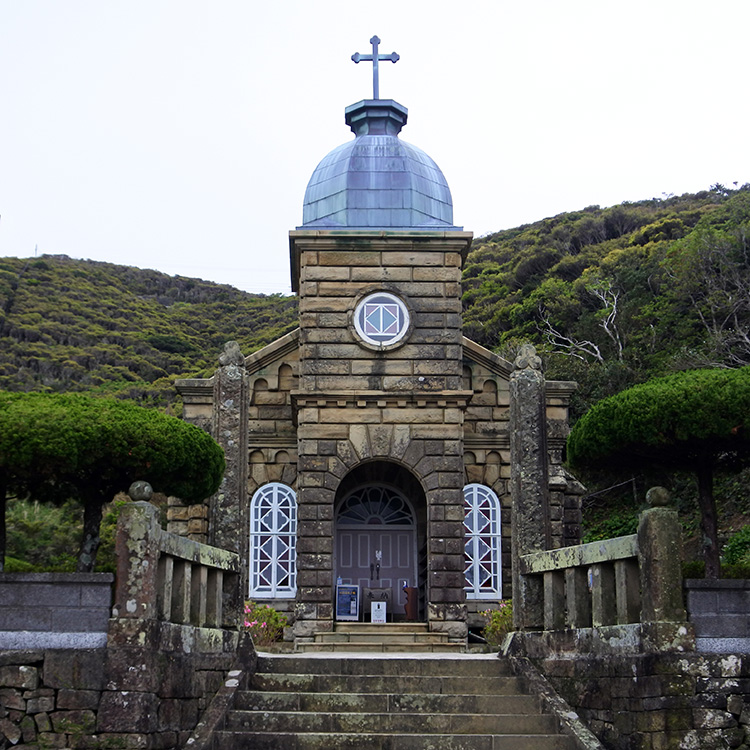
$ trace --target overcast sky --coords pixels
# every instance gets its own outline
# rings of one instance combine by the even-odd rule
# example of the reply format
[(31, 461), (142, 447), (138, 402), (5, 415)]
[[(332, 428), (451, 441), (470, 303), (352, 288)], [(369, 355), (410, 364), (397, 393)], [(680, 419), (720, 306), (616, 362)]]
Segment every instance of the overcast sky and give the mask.
[(63, 254), (228, 283), (250, 292), (289, 293), (288, 231), (301, 224), (304, 189), (316, 165), (332, 149), (353, 137), (344, 123), (344, 107), (372, 95), (372, 65), (350, 61), (353, 52), (369, 53), (372, 34), (381, 37), (381, 53), (399, 52), (398, 64), (381, 63), (380, 95), (406, 105), (410, 117), (401, 137), (426, 151), (443, 170), (453, 193), (454, 221), (477, 236), (593, 204), (608, 205), (750, 181), (748, 66), (749, 0), (465, 0), (345, 0), (0, 0), (0, 256)]

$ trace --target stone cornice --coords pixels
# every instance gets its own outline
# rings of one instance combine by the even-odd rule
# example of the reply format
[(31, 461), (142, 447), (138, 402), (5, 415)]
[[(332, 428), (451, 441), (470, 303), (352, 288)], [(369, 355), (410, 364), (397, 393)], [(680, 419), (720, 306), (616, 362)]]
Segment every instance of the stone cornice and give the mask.
[(297, 440), (296, 435), (289, 436), (279, 435), (275, 435), (260, 433), (250, 433), (248, 437), (248, 445), (250, 450), (262, 448), (288, 448), (295, 451), (297, 447)]
[(572, 393), (578, 388), (578, 383), (574, 381), (545, 381), (545, 393), (548, 398), (550, 397), (569, 398)]
[(293, 391), (291, 395), (293, 403), (298, 407), (320, 406), (325, 407), (369, 407), (374, 406), (381, 407), (450, 407), (465, 408), (473, 395), (472, 391), (435, 391), (413, 392), (375, 391), (355, 391), (323, 392)]
[(507, 433), (492, 435), (487, 435), (472, 433), (464, 434), (464, 447), (473, 450), (509, 450), (510, 446), (510, 435)]
[(179, 379), (175, 381), (175, 387), (185, 401), (189, 402), (204, 401), (211, 401), (213, 397), (214, 381), (214, 375), (213, 377), (202, 379), (195, 378), (189, 379)]

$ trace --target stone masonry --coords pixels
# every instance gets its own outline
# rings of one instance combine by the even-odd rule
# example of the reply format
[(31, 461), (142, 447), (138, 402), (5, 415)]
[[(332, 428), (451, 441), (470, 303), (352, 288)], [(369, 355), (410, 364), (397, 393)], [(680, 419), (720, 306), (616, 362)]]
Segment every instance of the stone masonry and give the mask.
[[(424, 488), (427, 547), (426, 596), (429, 627), (462, 639), (465, 633), (462, 487), (465, 483), (463, 467), (463, 415), (471, 393), (463, 390), (460, 312), (460, 272), (471, 235), (457, 232), (405, 236), (370, 233), (341, 239), (329, 232), (291, 232), (293, 267), (297, 271), (300, 300), (300, 383), (296, 394), (299, 454), (298, 609), (297, 638), (309, 638), (313, 632), (332, 629), (334, 513), (337, 487), (356, 465), (375, 459), (404, 465)], [(352, 310), (364, 295), (377, 290), (397, 293), (410, 309), (413, 330), (404, 344), (385, 351), (359, 343), (353, 334)]]

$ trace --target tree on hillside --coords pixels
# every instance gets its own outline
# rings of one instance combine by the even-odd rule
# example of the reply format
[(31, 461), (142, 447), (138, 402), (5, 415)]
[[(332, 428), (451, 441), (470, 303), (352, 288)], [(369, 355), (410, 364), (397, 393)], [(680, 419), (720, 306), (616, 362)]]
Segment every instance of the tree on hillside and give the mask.
[[(56, 503), (75, 497), (83, 506), (83, 533), (78, 560), (78, 572), (93, 571), (98, 547), (102, 506), (135, 480), (146, 480), (160, 492), (178, 496), (189, 503), (197, 502), (216, 492), (224, 472), (224, 452), (210, 436), (198, 428), (173, 417), (123, 401), (85, 396), (80, 394), (2, 393), (0, 397), (0, 494), (4, 511), (6, 493)], [(5, 513), (0, 518), (0, 563), (5, 559)]]
[(573, 468), (629, 470), (646, 465), (693, 473), (697, 479), (706, 577), (718, 577), (720, 572), (720, 553), (717, 536), (717, 515), (713, 489), (714, 474), (719, 470), (750, 464), (750, 366), (735, 370), (691, 370), (656, 379), (628, 389), (595, 404), (576, 424), (568, 438), (568, 460)]
[(750, 363), (750, 224), (747, 220), (729, 230), (711, 228), (697, 231), (670, 249), (664, 264), (673, 281), (672, 294), (678, 302), (690, 309), (704, 331), (705, 345), (704, 362), (713, 366), (739, 367)]

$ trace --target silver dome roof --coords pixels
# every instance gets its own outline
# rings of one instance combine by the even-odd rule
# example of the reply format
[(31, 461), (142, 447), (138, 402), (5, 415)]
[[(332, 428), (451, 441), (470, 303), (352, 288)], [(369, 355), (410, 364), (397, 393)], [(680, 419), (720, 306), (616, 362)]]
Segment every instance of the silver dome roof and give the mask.
[(306, 189), (303, 208), (303, 228), (363, 228), (443, 230), (454, 229), (452, 200), (449, 187), (440, 169), (428, 155), (416, 147), (399, 139), (398, 134), (407, 119), (407, 109), (394, 100), (363, 100), (345, 109), (346, 122), (355, 133), (355, 139), (331, 151), (315, 169)]

